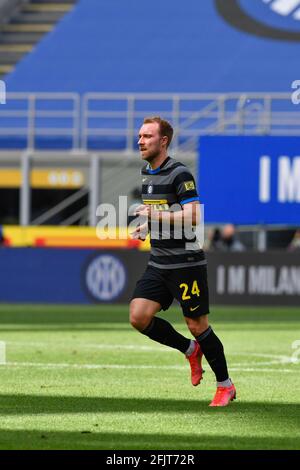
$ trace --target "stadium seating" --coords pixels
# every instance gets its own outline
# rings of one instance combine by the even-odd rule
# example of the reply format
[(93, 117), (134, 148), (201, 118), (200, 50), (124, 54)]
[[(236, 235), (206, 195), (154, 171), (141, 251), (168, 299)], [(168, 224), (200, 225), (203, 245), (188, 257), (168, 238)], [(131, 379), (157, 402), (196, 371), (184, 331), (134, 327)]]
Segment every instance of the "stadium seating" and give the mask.
[(31, 51), (35, 45), (44, 35), (52, 30), (55, 23), (67, 12), (72, 8), (72, 4), (77, 0), (65, 0), (61, 1), (55, 0), (8, 0), (0, 0), (0, 23), (2, 23), (0, 27), (0, 75), (11, 72), (14, 68), (14, 65), (21, 59), (23, 55)]
[[(277, 41), (272, 39), (263, 39), (234, 29), (219, 16), (214, 1), (202, 2), (191, 0), (187, 4), (181, 1), (167, 0), (153, 0), (149, 8), (139, 0), (81, 0), (63, 19), (19, 65), (15, 71), (6, 78), (10, 91), (67, 91), (88, 92), (92, 91), (119, 92), (220, 92), (241, 91), (286, 91), (298, 75), (298, 42)], [(277, 67), (279, 55), (282, 67)]]
[[(280, 40), (261, 36), (260, 31), (252, 34), (228, 23), (220, 13), (218, 0), (206, 2), (197, 0), (189, 0), (188, 5), (183, 1), (165, 0), (153, 0), (150, 7), (139, 0), (81, 0), (40, 42), (17, 66), (5, 79), (9, 92), (75, 92), (81, 95), (88, 92), (122, 92), (126, 93), (149, 92), (214, 92), (218, 93), (272, 91), (290, 92), (292, 81), (298, 77), (298, 40)], [(267, 23), (284, 18), (272, 10), (266, 2), (256, 1), (257, 9), (253, 11), (253, 2), (242, 1), (250, 16), (256, 14)], [(2, 146), (25, 147), (25, 139), (6, 139), (2, 136)], [(37, 143), (36, 148), (57, 147), (58, 140), (41, 138)], [(115, 149), (124, 147), (123, 139), (111, 139), (109, 146)], [(90, 148), (102, 148), (98, 139), (89, 141)], [(291, 26), (299, 29), (300, 21), (295, 19)], [(66, 139), (59, 146), (69, 148)], [(277, 64), (280, 56), (280, 68)]]

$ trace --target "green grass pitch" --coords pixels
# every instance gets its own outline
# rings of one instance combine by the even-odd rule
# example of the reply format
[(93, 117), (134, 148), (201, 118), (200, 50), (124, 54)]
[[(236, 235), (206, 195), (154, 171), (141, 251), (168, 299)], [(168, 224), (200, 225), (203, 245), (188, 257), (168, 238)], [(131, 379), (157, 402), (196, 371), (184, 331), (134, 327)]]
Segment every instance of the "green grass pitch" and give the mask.
[[(0, 449), (148, 449), (155, 450), (188, 449), (300, 449), (300, 308), (271, 308), (214, 307), (210, 316), (211, 324), (224, 343), (231, 376), (237, 388), (237, 400), (225, 408), (208, 408), (215, 390), (214, 376), (204, 361), (206, 372), (200, 386), (194, 388), (190, 383), (189, 366), (183, 355), (158, 344), (133, 330), (128, 323), (128, 308), (124, 306), (16, 306), (0, 305), (1, 339), (6, 345), (6, 364), (0, 365)], [(179, 308), (174, 308), (162, 314), (184, 334), (189, 335)]]

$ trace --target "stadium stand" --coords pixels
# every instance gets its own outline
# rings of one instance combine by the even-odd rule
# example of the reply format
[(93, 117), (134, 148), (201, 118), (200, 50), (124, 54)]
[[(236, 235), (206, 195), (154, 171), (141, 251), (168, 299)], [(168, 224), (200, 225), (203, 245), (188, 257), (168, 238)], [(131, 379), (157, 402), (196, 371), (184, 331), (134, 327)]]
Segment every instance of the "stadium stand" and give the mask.
[[(179, 104), (172, 98), (187, 93), (216, 93), (221, 97), (228, 94), (226, 105), (230, 111), (245, 107), (247, 100), (243, 94), (263, 92), (253, 105), (253, 114), (263, 106), (265, 111), (263, 116), (254, 116), (254, 120), (265, 119), (269, 104), (264, 102), (266, 95), (275, 92), (289, 93), (298, 72), (298, 40), (280, 41), (243, 31), (229, 24), (220, 13), (218, 1), (202, 2), (191, 0), (187, 9), (184, 2), (163, 1), (154, 0), (146, 15), (138, 0), (132, 0), (128, 3), (121, 0), (85, 0), (79, 2), (48, 34), (34, 33), (40, 40), (36, 47), (20, 61), (15, 69), (5, 77), (8, 93), (77, 93), (71, 96), (38, 97), (36, 111), (53, 110), (68, 114), (66, 118), (40, 119), (35, 115), (37, 128), (60, 128), (55, 137), (45, 136), (45, 130), (34, 142), (35, 148), (70, 148), (86, 146), (91, 149), (124, 149), (128, 142), (123, 130), (127, 126), (128, 114), (133, 106), (135, 111), (134, 130), (142, 116), (158, 110), (168, 114), (178, 105), (186, 114), (190, 114), (216, 106), (216, 113), (222, 113), (221, 104), (216, 101), (216, 96), (201, 105), (192, 97)], [(263, 1), (257, 1), (255, 13), (268, 24), (278, 21), (279, 16), (286, 22), (289, 15), (278, 15)], [(103, 135), (91, 135), (86, 139), (81, 128), (78, 132), (80, 137), (74, 142), (66, 134), (78, 131), (79, 122), (85, 122), (88, 126), (102, 130)], [(25, 138), (17, 137), (8, 139), (1, 135), (1, 147), (24, 148), (29, 144)], [(138, 93), (168, 93), (168, 99), (163, 101), (159, 97), (143, 101), (141, 94), (137, 104), (135, 100)], [(280, 98), (272, 111), (292, 112), (290, 100)], [(28, 110), (32, 104), (24, 95), (12, 104), (12, 109)], [(70, 115), (78, 110), (80, 97), (91, 92), (105, 93), (105, 96), (89, 95), (83, 98), (77, 123), (71, 123)], [(13, 127), (25, 128), (25, 120), (10, 119)], [(254, 15), (252, 2), (243, 1), (243, 5), (250, 15)], [(299, 30), (300, 20), (289, 19), (294, 29)], [(85, 114), (86, 109), (91, 113), (100, 112), (96, 120)], [(45, 13), (40, 12), (42, 24), (49, 25), (45, 20)], [(237, 124), (233, 129), (225, 129), (234, 132), (241, 132)], [(123, 93), (119, 98), (108, 93)], [(230, 95), (234, 90), (235, 96)]]
[(42, 37), (46, 33), (50, 32), (53, 28), (54, 24), (67, 12), (71, 9), (75, 0), (64, 0), (63, 2), (55, 0), (16, 0), (10, 1), (2, 0), (0, 36), (0, 75), (11, 72), (17, 62), (19, 62), (23, 55), (31, 51), (35, 45)]
[[(244, 13), (266, 25), (265, 29), (257, 27), (253, 30), (240, 21), (238, 14), (228, 7), (229, 15), (224, 14), (221, 1), (202, 2), (191, 0), (188, 9), (183, 2), (153, 0), (147, 13), (138, 0), (114, 0), (44, 1), (38, 0), (25, 3), (5, 26), (0, 37), (6, 62), (10, 67), (18, 59), (17, 67), (4, 77), (8, 93), (7, 105), (0, 107), (0, 146), (4, 151), (7, 165), (7, 150), (16, 150), (15, 159), (19, 163), (22, 149), (66, 151), (66, 159), (70, 157), (69, 150), (112, 151), (115, 158), (118, 151), (126, 150), (129, 158), (136, 149), (136, 132), (144, 114), (161, 114), (172, 121), (177, 131), (174, 141), (177, 157), (185, 152), (186, 161), (194, 168), (199, 134), (300, 135), (299, 110), (291, 101), (291, 84), (298, 77), (299, 3), (293, 2), (294, 10), (283, 10), (284, 1), (278, 0), (253, 2), (248, 0), (226, 3), (242, 5)], [(122, 194), (135, 183), (135, 173), (117, 163), (122, 177), (116, 177), (114, 164), (102, 158), (102, 190), (108, 200), (115, 202), (116, 195)], [(20, 187), (21, 173), (14, 166), (14, 173), (2, 173), (2, 185), (13, 184)], [(34, 191), (45, 189), (45, 174), (38, 168), (39, 181), (32, 182)], [(61, 176), (67, 169), (58, 167), (55, 172)], [(84, 175), (84, 186), (87, 192), (88, 178)], [(78, 184), (70, 189), (82, 191)], [(17, 223), (15, 212), (12, 223)], [(81, 159), (87, 160), (85, 151)], [(40, 158), (47, 159), (42, 151)], [(189, 144), (193, 137), (193, 147)]]
[[(201, 200), (205, 205), (205, 239), (209, 230), (216, 227), (222, 232), (225, 225), (235, 223), (238, 238), (243, 245), (243, 253), (231, 253), (236, 248), (227, 237), (227, 249), (208, 253), (212, 302), (224, 305), (299, 305), (299, 260), (297, 256), (299, 209), (299, 152), (300, 118), (299, 114), (300, 84), (291, 85), (298, 77), (298, 59), (300, 16), (300, 0), (215, 0), (205, 1), (153, 0), (150, 5), (138, 0), (61, 0), (0, 0), (0, 73), (7, 91), (6, 100), (0, 98), (0, 249), (3, 283), (1, 293), (1, 302), (92, 303), (127, 302), (134, 283), (148, 256), (149, 240), (144, 243), (129, 238), (127, 211), (120, 207), (120, 196), (128, 196), (129, 205), (140, 198), (131, 191), (137, 187), (141, 161), (137, 151), (137, 130), (145, 115), (158, 114), (170, 120), (176, 131), (170, 153), (188, 166), (197, 180)], [(110, 204), (115, 211), (116, 230), (101, 238), (97, 230), (102, 216), (97, 209), (100, 203)], [(110, 286), (101, 280), (114, 280)], [(284, 253), (273, 253), (280, 248)]]
[[(14, 72), (6, 78), (10, 91), (52, 92), (75, 91), (81, 94), (94, 91), (105, 92), (171, 92), (175, 93), (202, 92), (283, 92), (290, 88), (291, 82), (296, 79), (298, 71), (298, 45), (296, 41), (281, 42), (271, 39), (262, 40), (257, 36), (247, 34), (232, 27), (218, 14), (215, 1), (204, 2), (189, 0), (189, 9), (184, 2), (168, 0), (153, 0), (146, 13), (139, 0), (124, 1), (120, 0), (81, 0), (71, 12), (63, 18), (50, 34), (46, 35), (32, 53), (22, 61)], [(264, 4), (265, 21), (270, 21), (274, 13)], [(295, 26), (299, 31), (299, 21), (294, 20)], [(281, 66), (277, 67), (279, 55)]]

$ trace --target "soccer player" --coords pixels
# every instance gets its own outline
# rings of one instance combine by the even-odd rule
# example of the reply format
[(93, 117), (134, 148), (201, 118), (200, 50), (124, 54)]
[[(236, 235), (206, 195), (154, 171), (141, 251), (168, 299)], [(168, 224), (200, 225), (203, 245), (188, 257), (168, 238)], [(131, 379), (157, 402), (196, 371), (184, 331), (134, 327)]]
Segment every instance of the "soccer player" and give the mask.
[[(136, 285), (130, 304), (130, 321), (132, 326), (140, 332), (155, 341), (176, 349), (184, 354), (190, 363), (192, 384), (197, 387), (202, 379), (202, 356), (204, 355), (216, 377), (217, 389), (210, 406), (226, 406), (237, 396), (234, 385), (229, 377), (222, 343), (211, 328), (208, 321), (209, 305), (206, 262), (205, 255), (199, 244), (194, 229), (197, 224), (200, 204), (193, 176), (185, 165), (168, 156), (168, 149), (174, 132), (171, 124), (159, 117), (146, 118), (140, 130), (138, 143), (142, 159), (147, 163), (141, 171), (143, 204), (136, 209), (136, 216), (144, 217), (146, 221), (136, 228), (132, 234), (133, 238), (145, 239), (148, 226), (150, 231), (151, 245), (151, 253), (146, 271)], [(156, 315), (161, 309), (167, 310), (175, 298), (180, 303), (186, 323), (195, 340), (190, 340), (175, 330), (170, 323)]]

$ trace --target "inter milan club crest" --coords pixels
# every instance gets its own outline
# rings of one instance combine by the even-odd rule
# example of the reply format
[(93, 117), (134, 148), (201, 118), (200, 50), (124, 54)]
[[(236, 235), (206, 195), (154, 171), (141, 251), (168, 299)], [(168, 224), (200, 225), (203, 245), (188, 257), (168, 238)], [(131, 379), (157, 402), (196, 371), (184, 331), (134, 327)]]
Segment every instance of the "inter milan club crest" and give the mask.
[(285, 41), (300, 41), (300, 0), (215, 0), (216, 7), (220, 15), (230, 24), (234, 27), (245, 32), (261, 37)]
[(153, 185), (151, 184), (150, 183), (147, 190), (148, 194), (152, 194), (153, 190)]

